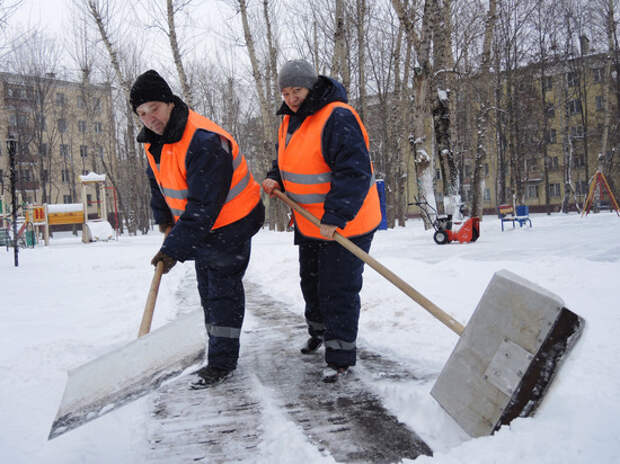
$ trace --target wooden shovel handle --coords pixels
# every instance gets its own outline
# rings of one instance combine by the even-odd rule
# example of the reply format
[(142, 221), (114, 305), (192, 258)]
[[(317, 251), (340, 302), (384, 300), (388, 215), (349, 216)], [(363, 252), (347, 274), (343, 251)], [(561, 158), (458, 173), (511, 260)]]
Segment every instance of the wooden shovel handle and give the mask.
[(158, 291), (164, 268), (164, 263), (160, 260), (157, 264), (150, 288), (145, 306), (139, 331), (138, 338), (142, 337), (150, 332), (154, 309), (157, 297)]
[[(347, 238), (336, 232), (333, 239), (367, 264), (429, 312), (450, 329), (460, 336), (465, 327), (417, 291), (395, 274), (357, 246)], [(274, 189), (273, 192), (278, 198), (318, 227), (320, 227), (320, 221), (305, 209), (300, 206), (279, 190)]]

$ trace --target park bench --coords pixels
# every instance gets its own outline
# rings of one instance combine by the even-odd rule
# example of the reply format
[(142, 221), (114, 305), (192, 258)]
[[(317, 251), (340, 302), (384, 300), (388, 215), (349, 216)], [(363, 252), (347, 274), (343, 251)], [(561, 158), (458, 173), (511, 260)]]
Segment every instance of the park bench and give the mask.
[(529, 223), (529, 226), (532, 227), (532, 223), (529, 217), (529, 207), (526, 205), (520, 205), (516, 206), (516, 213), (514, 206), (510, 204), (504, 204), (498, 206), (498, 216), (501, 222), (501, 226), (502, 232), (504, 229), (504, 222), (512, 222), (514, 228), (517, 222), (521, 228), (524, 224)]

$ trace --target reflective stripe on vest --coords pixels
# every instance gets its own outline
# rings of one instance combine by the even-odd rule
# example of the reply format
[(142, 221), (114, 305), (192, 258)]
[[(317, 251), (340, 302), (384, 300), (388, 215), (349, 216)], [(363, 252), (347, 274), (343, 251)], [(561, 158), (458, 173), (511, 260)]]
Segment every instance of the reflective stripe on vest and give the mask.
[(196, 131), (202, 129), (218, 134), (226, 151), (230, 153), (230, 147), (232, 147), (232, 155), (233, 172), (230, 189), (226, 197), (224, 204), (213, 225), (213, 230), (237, 221), (246, 216), (256, 205), (260, 199), (260, 187), (251, 174), (246, 159), (239, 151), (239, 147), (230, 134), (209, 119), (189, 110), (188, 118), (182, 138), (178, 142), (164, 145), (161, 152), (160, 163), (156, 163), (150, 151), (150, 144), (145, 144), (147, 158), (165, 200), (176, 222), (185, 211), (189, 194), (187, 186), (186, 167), (185, 161), (187, 152)]
[[(333, 102), (324, 107), (316, 113), (306, 118), (301, 125), (292, 135), (287, 143), (286, 139), (289, 120), (289, 115), (284, 117), (279, 129), (278, 166), (287, 195), (321, 220), (324, 213), (324, 204), (325, 198), (331, 187), (332, 173), (323, 156), (321, 140), (324, 126), (334, 110), (340, 107), (348, 109), (355, 116), (364, 137), (367, 149), (369, 145), (367, 133), (358, 115), (352, 107), (340, 102)], [(341, 234), (347, 237), (362, 235), (376, 229), (381, 219), (381, 215), (374, 173), (371, 165), (371, 177), (369, 181), (369, 189), (362, 205), (355, 218), (347, 223), (343, 230), (337, 229)], [(299, 233), (309, 237), (324, 239), (318, 228), (294, 210), (293, 214)]]

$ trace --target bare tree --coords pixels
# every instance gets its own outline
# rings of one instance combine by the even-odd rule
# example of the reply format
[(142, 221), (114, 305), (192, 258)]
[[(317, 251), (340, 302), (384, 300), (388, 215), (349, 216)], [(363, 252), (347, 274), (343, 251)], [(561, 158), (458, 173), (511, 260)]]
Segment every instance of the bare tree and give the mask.
[(136, 75), (136, 63), (138, 59), (138, 52), (125, 58), (126, 67), (122, 67), (122, 59), (119, 49), (114, 45), (112, 27), (112, 19), (116, 17), (115, 10), (118, 6), (113, 2), (98, 0), (86, 0), (84, 7), (86, 12), (96, 27), (107, 52), (117, 80), (123, 92), (125, 100), (124, 105), (124, 112), (126, 120), (126, 134), (124, 138), (124, 149), (127, 155), (127, 166), (130, 171), (129, 194), (128, 209), (126, 216), (129, 232), (134, 234), (139, 230), (143, 233), (148, 232), (150, 225), (150, 209), (148, 203), (149, 196), (147, 183), (143, 173), (146, 167), (144, 156), (137, 156), (135, 141), (135, 117), (129, 101), (130, 87)]
[(491, 57), (491, 43), (493, 38), (496, 18), (496, 12), (497, 0), (490, 0), (486, 19), (481, 63), (478, 81), (479, 85), (478, 93), (479, 97), (476, 121), (477, 134), (476, 147), (473, 170), (472, 197), (471, 216), (483, 217), (484, 180), (483, 171), (484, 163), (487, 158), (487, 137), (489, 129), (489, 125), (488, 120), (491, 108), (490, 104), (491, 96), (491, 81), (490, 77)]

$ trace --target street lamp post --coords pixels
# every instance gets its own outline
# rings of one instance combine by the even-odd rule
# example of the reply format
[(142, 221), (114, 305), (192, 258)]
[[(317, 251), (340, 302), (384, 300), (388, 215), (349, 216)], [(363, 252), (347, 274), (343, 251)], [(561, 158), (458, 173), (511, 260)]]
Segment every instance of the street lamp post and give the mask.
[(16, 162), (15, 158), (16, 154), (16, 140), (7, 140), (7, 146), (9, 155), (10, 169), (10, 187), (12, 206), (12, 223), (13, 235), (14, 261), (15, 267), (18, 267), (18, 254), (17, 231), (17, 212), (16, 189)]

